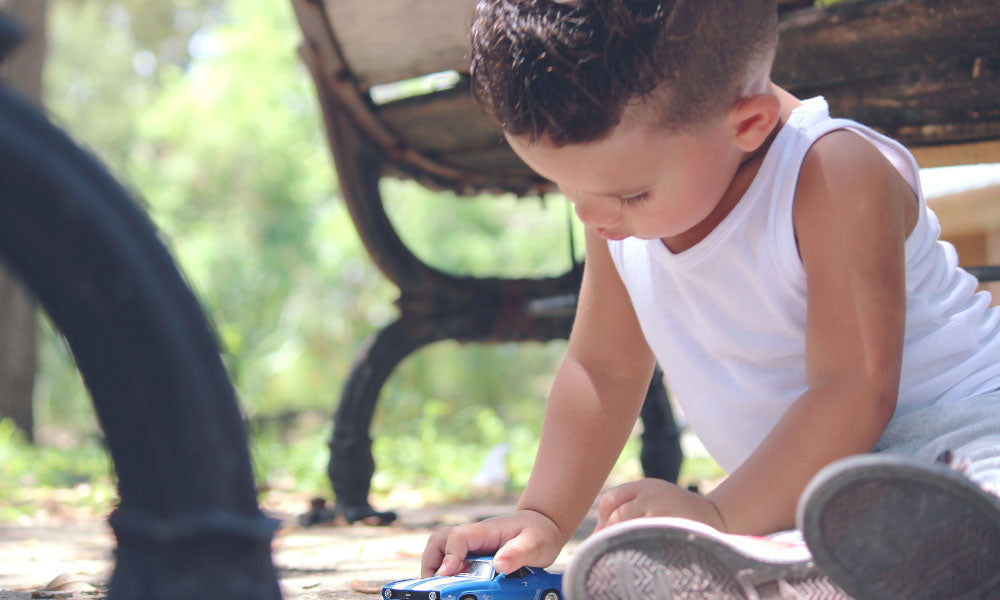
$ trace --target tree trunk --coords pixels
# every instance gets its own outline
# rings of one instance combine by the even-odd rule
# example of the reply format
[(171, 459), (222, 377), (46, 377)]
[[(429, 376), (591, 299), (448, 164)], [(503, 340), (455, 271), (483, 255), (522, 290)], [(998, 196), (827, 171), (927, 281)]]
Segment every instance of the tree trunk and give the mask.
[[(32, 403), (37, 357), (37, 318), (34, 300), (0, 263), (0, 418), (9, 417), (33, 441), (34, 419)], [(46, 51), (45, 28), (47, 8), (47, 0), (0, 0), (0, 10), (12, 15), (26, 28), (27, 38), (0, 67), (0, 80), (24, 96), (41, 104), (42, 90), (42, 72)]]

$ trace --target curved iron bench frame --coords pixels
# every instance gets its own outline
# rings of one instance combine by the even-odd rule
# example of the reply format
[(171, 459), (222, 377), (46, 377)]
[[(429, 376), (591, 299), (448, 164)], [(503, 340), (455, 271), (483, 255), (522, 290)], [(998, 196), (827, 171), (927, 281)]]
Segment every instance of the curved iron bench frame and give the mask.
[[(0, 84), (0, 258), (25, 283), (66, 338), (94, 404), (117, 474), (120, 503), (109, 519), (118, 543), (108, 597), (113, 600), (226, 598), (271, 600), (281, 597), (269, 547), (278, 523), (262, 514), (258, 508), (243, 421), (213, 333), (201, 309), (147, 216), (96, 159), (83, 151), (32, 106)], [(19, 35), (13, 21), (0, 15), (0, 60)]]
[[(399, 288), (399, 318), (365, 342), (345, 383), (334, 418), (329, 474), (336, 498), (335, 510), (350, 522), (373, 517), (383, 524), (395, 520), (395, 513), (373, 510), (368, 499), (374, 467), (369, 431), (380, 390), (396, 366), (408, 355), (429, 344), (447, 339), (462, 342), (550, 341), (569, 337), (580, 278), (579, 264), (560, 277), (537, 279), (467, 278), (445, 273), (420, 261), (401, 241), (384, 210), (378, 184), (381, 177), (390, 173), (412, 178), (433, 189), (448, 188), (464, 194), (483, 192), (512, 192), (523, 195), (544, 193), (552, 185), (533, 174), (506, 177), (500, 186), (498, 175), (454, 169), (408, 146), (382, 125), (339, 52), (323, 3), (312, 0), (292, 0), (306, 39), (299, 52), (315, 81), (342, 195), (366, 250), (382, 273)], [(651, 383), (641, 415), (644, 423), (642, 464), (646, 474), (676, 482), (682, 458), (679, 434), (658, 368)]]

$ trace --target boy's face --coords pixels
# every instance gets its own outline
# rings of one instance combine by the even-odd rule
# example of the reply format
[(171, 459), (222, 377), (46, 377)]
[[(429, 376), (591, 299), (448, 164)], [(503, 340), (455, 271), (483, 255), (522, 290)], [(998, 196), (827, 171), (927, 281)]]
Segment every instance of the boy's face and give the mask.
[(671, 240), (702, 223), (719, 205), (731, 183), (744, 155), (734, 146), (723, 118), (690, 133), (667, 132), (650, 127), (643, 120), (627, 115), (608, 137), (596, 142), (556, 147), (545, 139), (533, 144), (525, 137), (507, 136), (511, 147), (536, 172), (555, 183), (574, 204), (576, 212), (585, 225), (607, 239), (621, 239), (632, 236), (643, 239), (661, 239), (669, 246)]

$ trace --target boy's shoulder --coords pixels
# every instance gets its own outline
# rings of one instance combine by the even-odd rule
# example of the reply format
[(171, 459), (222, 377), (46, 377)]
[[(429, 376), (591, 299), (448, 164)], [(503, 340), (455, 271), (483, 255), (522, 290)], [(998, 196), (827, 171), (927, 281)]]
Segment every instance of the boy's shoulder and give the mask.
[(800, 181), (821, 177), (831, 179), (830, 183), (840, 182), (845, 183), (869, 176), (881, 176), (898, 173), (873, 142), (861, 134), (849, 129), (837, 129), (822, 136), (814, 142), (804, 157), (800, 173)]
[(903, 175), (873, 142), (859, 131), (840, 128), (819, 138), (803, 158), (793, 202), (793, 224), (800, 255), (808, 273), (815, 275), (835, 272), (845, 264), (858, 264), (862, 261), (896, 260), (893, 239), (902, 245), (917, 221), (919, 203), (915, 192)]
[(848, 129), (838, 129), (824, 135), (814, 142), (805, 155), (800, 169), (795, 196), (796, 212), (806, 210), (812, 206), (830, 203), (841, 206), (850, 199), (861, 199), (878, 195), (898, 193), (901, 188), (899, 184), (903, 181), (901, 174), (871, 140), (858, 132)]

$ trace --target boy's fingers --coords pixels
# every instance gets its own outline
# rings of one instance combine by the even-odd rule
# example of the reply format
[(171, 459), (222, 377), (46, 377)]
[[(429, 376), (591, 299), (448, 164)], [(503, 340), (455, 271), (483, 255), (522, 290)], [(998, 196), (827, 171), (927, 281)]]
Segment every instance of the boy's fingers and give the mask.
[(638, 492), (636, 482), (632, 482), (615, 487), (601, 495), (598, 501), (598, 510), (603, 515), (608, 515), (612, 512), (619, 506), (634, 499)]
[(421, 578), (432, 577), (442, 565), (444, 554), (444, 549), (449, 530), (447, 529), (442, 529), (433, 533), (428, 540), (421, 559)]
[(505, 544), (501, 549), (496, 552), (494, 559), (494, 566), (496, 570), (505, 573), (510, 573), (529, 564), (542, 566), (538, 563), (548, 562), (547, 557), (543, 556), (547, 540), (534, 529), (526, 529)]
[(445, 531), (446, 536), (443, 545), (443, 553), (440, 566), (437, 570), (437, 574), (444, 575), (453, 575), (460, 571), (466, 556), (470, 553), (493, 553), (501, 544), (497, 529), (488, 522), (481, 522), (455, 527)]
[(614, 488), (603, 494), (598, 501), (598, 521), (595, 531), (599, 530), (618, 521), (611, 521), (610, 518), (621, 506), (635, 499), (637, 491), (635, 485), (629, 484), (625, 484)]
[(507, 574), (525, 565), (546, 566), (554, 561), (561, 547), (556, 541), (561, 537), (557, 527), (550, 519), (532, 511), (521, 511), (520, 515), (493, 519), (439, 530), (432, 534), (425, 548), (421, 563), (422, 577), (429, 577), (435, 574), (448, 576), (459, 573), (468, 554), (494, 555), (494, 566), (498, 570)]
[(478, 546), (475, 541), (469, 542), (470, 538), (475, 540), (476, 530), (475, 524), (455, 527), (441, 529), (433, 533), (429, 539), (421, 559), (421, 577), (429, 577), (436, 574), (451, 575), (459, 571), (468, 552)]
[(629, 501), (616, 508), (607, 518), (604, 525), (609, 526), (628, 520), (646, 516), (645, 510), (636, 502)]

